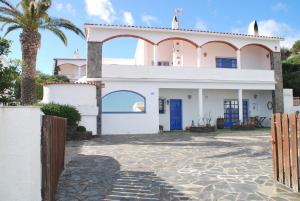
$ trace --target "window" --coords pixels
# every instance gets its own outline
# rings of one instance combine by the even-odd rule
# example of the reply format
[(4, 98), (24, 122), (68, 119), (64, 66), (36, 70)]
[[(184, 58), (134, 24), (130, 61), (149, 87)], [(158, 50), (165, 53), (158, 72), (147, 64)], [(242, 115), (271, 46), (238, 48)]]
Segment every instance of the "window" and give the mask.
[(166, 99), (159, 99), (159, 112), (160, 114), (164, 114), (165, 113), (165, 109)]
[(145, 113), (146, 110), (145, 105), (145, 97), (135, 92), (131, 91), (121, 90), (123, 91), (116, 91), (108, 94), (102, 98), (102, 109), (103, 113)]
[(216, 58), (216, 67), (219, 68), (237, 68), (237, 59), (233, 58)]
[(166, 61), (158, 61), (158, 66), (169, 66), (170, 64), (170, 62)]

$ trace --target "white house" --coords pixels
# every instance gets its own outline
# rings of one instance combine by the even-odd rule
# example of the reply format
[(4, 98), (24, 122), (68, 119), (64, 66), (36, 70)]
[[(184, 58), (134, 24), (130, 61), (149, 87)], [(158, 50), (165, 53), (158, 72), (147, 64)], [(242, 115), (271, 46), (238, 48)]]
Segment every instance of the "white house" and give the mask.
[[(250, 117), (265, 117), (264, 125), (268, 127), (270, 114), (274, 111), (278, 112), (283, 111), (282, 82), (280, 47), (282, 38), (259, 36), (256, 21), (249, 26), (249, 34), (243, 34), (180, 29), (178, 20), (175, 15), (171, 28), (143, 27), (94, 24), (85, 24), (85, 29), (87, 42), (88, 60), (76, 58), (72, 59), (55, 58), (55, 73), (62, 75), (66, 75), (73, 81), (100, 83), (102, 87), (98, 88), (97, 93), (98, 112), (97, 121), (98, 134), (131, 134), (158, 133), (160, 125), (166, 131), (183, 130), (192, 124), (209, 122), (215, 126), (217, 117), (225, 117), (225, 127), (230, 127), (238, 122), (246, 121)], [(117, 37), (131, 37), (138, 38), (135, 57), (131, 59), (110, 59), (102, 58), (102, 44)], [(78, 94), (79, 99), (85, 94)], [(49, 103), (52, 99), (46, 98)]]

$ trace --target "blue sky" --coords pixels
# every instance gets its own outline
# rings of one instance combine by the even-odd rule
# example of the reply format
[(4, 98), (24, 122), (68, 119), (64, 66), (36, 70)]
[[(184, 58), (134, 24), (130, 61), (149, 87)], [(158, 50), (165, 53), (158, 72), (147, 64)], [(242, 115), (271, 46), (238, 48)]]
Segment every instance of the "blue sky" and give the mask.
[[(282, 45), (290, 47), (296, 39), (300, 39), (300, 14), (299, 9), (300, 5), (300, 1), (296, 0), (272, 1), (274, 0), (246, 0), (242, 1), (234, 0), (133, 0), (53, 0), (53, 5), (50, 11), (51, 16), (67, 18), (83, 29), (83, 23), (96, 23), (123, 24), (166, 27), (170, 27), (172, 17), (176, 8), (180, 8), (184, 11), (180, 20), (181, 24), (181, 28), (187, 28), (217, 31), (246, 33), (248, 25), (254, 19), (258, 20), (259, 29), (261, 35), (269, 35), (285, 37), (286, 41)], [(52, 33), (42, 32), (42, 45), (39, 52), (38, 58), (37, 69), (45, 73), (52, 73), (53, 67), (53, 58), (58, 57), (72, 57), (75, 50), (79, 49), (82, 58), (86, 58), (86, 44), (83, 39), (70, 32), (66, 32), (69, 39), (69, 43), (67, 47), (57, 38)], [(134, 56), (134, 51), (135, 39), (115, 39), (105, 44), (103, 52), (105, 57), (121, 57), (128, 58)], [(9, 34), (7, 38), (13, 41), (12, 52), (9, 58), (21, 58), (21, 55), (18, 32)], [(11, 3), (15, 3), (19, 0), (10, 0)]]

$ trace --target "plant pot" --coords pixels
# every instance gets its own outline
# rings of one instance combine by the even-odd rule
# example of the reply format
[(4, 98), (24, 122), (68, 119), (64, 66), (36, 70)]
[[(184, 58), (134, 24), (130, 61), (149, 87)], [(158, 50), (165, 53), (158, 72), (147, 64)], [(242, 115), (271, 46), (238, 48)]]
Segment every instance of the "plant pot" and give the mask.
[(224, 129), (224, 118), (217, 118), (217, 129)]

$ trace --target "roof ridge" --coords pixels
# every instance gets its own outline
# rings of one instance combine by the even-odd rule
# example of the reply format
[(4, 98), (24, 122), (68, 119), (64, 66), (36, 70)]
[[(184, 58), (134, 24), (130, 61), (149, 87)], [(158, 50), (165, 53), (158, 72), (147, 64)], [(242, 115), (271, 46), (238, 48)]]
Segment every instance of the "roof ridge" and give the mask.
[(113, 27), (130, 28), (148, 29), (163, 30), (183, 31), (189, 32), (202, 33), (204, 33), (221, 34), (225, 35), (242, 36), (256, 38), (276, 39), (282, 40), (285, 38), (274, 36), (262, 36), (258, 35), (258, 36), (240, 33), (228, 32), (224, 32), (212, 31), (196, 29), (188, 29), (184, 28), (178, 29), (174, 29), (166, 27), (159, 27), (141, 26), (125, 25), (119, 24), (121, 25), (113, 24), (104, 24), (88, 23), (84, 23), (84, 25), (99, 26)]

